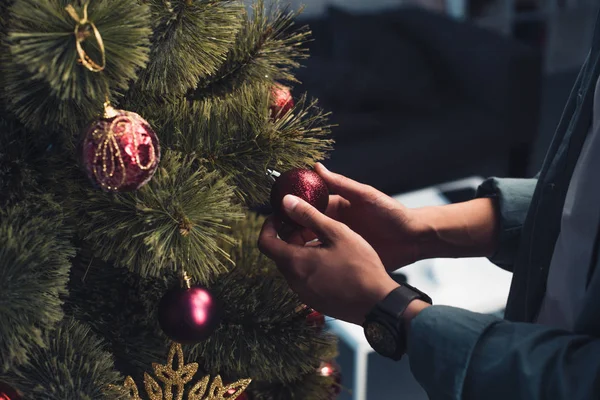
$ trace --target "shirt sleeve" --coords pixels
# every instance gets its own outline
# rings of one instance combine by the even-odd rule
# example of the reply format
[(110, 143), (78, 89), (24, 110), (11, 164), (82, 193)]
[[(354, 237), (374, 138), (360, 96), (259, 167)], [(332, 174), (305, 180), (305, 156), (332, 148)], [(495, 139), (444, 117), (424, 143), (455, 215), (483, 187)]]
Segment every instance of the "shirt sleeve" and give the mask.
[(558, 400), (582, 400), (600, 397), (600, 338), (576, 334), (535, 324), (509, 322), (490, 315), (479, 314), (456, 308), (443, 306), (433, 306), (424, 310), (412, 320), (408, 348), (411, 369), (416, 379), (423, 387), (431, 400), (493, 400), (520, 399), (539, 400), (552, 398)]
[(537, 178), (526, 179), (506, 178), (490, 178), (485, 181), (479, 186), (476, 197), (492, 197), (497, 199), (498, 212), (500, 221), (500, 227), (499, 246), (497, 251), (490, 259), (493, 263), (512, 272), (512, 266), (514, 263), (521, 235), (522, 228), (537, 184)]

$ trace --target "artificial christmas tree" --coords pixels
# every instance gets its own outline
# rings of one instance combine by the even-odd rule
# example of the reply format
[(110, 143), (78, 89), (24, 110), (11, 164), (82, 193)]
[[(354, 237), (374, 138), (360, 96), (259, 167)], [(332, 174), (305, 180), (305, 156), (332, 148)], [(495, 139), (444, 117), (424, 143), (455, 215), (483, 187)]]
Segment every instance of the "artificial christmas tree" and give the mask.
[(0, 381), (10, 398), (63, 400), (104, 399), (331, 399), (340, 376), (320, 373), (321, 363), (336, 356), (336, 339), (321, 329), (323, 324), (307, 323), (315, 311), (301, 304), (272, 263), (258, 252), (255, 242), (263, 219), (248, 210), (267, 203), (272, 183), (267, 172), (307, 168), (332, 150), (326, 116), (308, 97), (287, 98), (273, 114), (273, 88), (286, 88), (294, 82), (293, 70), (306, 55), (303, 46), (310, 35), (307, 29), (292, 26), (296, 14), (257, 2), (251, 10), (234, 0), (10, 0), (0, 3), (0, 281)]

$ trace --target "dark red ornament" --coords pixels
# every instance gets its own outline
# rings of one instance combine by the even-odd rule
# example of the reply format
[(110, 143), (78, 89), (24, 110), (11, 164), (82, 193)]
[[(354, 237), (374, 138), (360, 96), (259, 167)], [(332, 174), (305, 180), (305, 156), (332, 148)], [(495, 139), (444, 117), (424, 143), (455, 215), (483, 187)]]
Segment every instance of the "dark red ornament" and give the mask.
[(211, 336), (221, 321), (221, 308), (209, 290), (200, 286), (191, 286), (187, 277), (185, 286), (171, 289), (163, 296), (159, 303), (158, 310), (159, 325), (165, 334), (173, 341), (184, 344), (193, 344), (204, 340)]
[(93, 122), (86, 132), (82, 144), (82, 163), (89, 178), (101, 188), (106, 191), (115, 192), (123, 192), (136, 190), (148, 182), (156, 170), (160, 160), (160, 148), (157, 136), (146, 120), (137, 114), (129, 111), (117, 110), (106, 104), (104, 117)]
[(21, 400), (22, 398), (17, 392), (17, 391), (7, 384), (5, 383), (0, 382), (0, 400)]
[(317, 375), (324, 377), (329, 377), (333, 379), (333, 383), (330, 389), (331, 399), (335, 399), (341, 392), (342, 388), (341, 384), (342, 380), (342, 377), (339, 365), (334, 361), (322, 361), (320, 365), (317, 370)]
[(276, 84), (271, 88), (270, 106), (271, 118), (276, 119), (286, 114), (292, 109), (294, 105), (294, 101), (291, 92), (289, 88), (280, 84)]
[(325, 324), (325, 316), (321, 313), (315, 310), (311, 310), (313, 311), (308, 315), (306, 319), (309, 326), (313, 326), (314, 327), (319, 331), (320, 331), (324, 328)]
[(296, 225), (285, 213), (282, 206), (282, 201), (285, 196), (289, 194), (294, 195), (304, 200), (323, 213), (327, 210), (329, 199), (329, 192), (326, 184), (320, 176), (314, 171), (307, 169), (296, 168), (286, 172), (277, 177), (271, 189), (270, 201), (274, 214), (287, 224)]
[[(250, 400), (250, 398), (247, 392), (242, 392), (240, 395), (234, 398), (235, 397), (229, 397), (226, 399), (235, 400)], [(236, 388), (231, 388), (225, 393), (230, 396), (234, 394), (237, 391)]]

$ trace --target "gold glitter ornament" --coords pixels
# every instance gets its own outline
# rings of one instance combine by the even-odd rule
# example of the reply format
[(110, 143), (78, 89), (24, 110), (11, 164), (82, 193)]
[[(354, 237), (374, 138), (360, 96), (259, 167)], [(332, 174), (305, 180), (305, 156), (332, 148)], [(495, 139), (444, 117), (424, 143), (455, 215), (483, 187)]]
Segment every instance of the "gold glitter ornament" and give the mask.
[[(144, 387), (149, 400), (233, 400), (242, 394), (251, 382), (251, 379), (242, 379), (224, 386), (221, 378), (218, 374), (210, 383), (210, 376), (205, 376), (186, 390), (186, 384), (191, 382), (198, 369), (198, 363), (185, 364), (181, 343), (172, 343), (166, 365), (153, 364), (154, 377), (147, 373), (144, 374)], [(132, 377), (128, 376), (121, 387), (111, 385), (111, 389), (117, 389), (127, 396), (129, 400), (142, 400), (137, 385)], [(157, 382), (161, 382), (162, 386)]]

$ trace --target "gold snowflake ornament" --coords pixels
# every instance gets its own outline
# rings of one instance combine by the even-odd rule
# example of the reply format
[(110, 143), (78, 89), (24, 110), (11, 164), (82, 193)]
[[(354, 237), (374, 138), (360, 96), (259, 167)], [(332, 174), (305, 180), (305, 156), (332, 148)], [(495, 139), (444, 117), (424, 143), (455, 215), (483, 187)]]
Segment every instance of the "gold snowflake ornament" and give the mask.
[[(169, 351), (168, 360), (166, 365), (153, 364), (154, 377), (147, 373), (144, 374), (144, 385), (147, 396), (151, 400), (220, 400), (235, 399), (242, 394), (250, 383), (252, 379), (243, 379), (228, 385), (224, 386), (220, 375), (217, 375), (210, 384), (210, 376), (206, 376), (195, 383), (186, 391), (185, 385), (192, 381), (198, 369), (198, 363), (184, 364), (183, 352), (181, 344), (173, 343)], [(128, 376), (122, 386), (113, 387), (126, 395), (131, 400), (142, 400), (137, 386), (132, 377)], [(161, 382), (162, 386), (157, 382)]]

